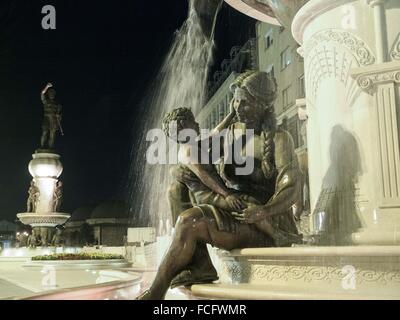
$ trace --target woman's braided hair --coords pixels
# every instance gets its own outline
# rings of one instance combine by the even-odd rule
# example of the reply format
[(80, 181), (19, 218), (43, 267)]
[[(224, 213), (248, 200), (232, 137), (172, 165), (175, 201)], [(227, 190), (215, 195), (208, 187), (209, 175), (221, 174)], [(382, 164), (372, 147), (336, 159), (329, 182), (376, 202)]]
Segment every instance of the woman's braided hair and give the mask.
[(276, 173), (275, 156), (274, 158), (275, 150), (274, 137), (275, 137), (277, 126), (276, 118), (274, 112), (274, 103), (277, 97), (277, 83), (273, 75), (265, 72), (251, 70), (243, 73), (239, 76), (231, 86), (231, 91), (234, 92), (236, 88), (244, 89), (253, 97), (256, 102), (256, 106), (260, 108), (264, 111), (264, 120), (262, 126), (263, 131), (265, 135), (265, 151), (263, 155), (263, 171), (266, 178), (272, 178)]

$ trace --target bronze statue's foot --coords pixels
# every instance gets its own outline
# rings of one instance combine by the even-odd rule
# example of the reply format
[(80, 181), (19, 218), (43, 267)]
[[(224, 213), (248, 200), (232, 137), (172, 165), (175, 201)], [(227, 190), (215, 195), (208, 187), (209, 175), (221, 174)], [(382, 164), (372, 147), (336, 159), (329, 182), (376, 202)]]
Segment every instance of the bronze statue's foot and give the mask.
[(135, 300), (154, 300), (152, 299), (151, 298), (151, 294), (150, 290), (147, 290), (145, 291), (136, 298)]
[(182, 272), (172, 280), (171, 285), (171, 289), (182, 286), (189, 287), (192, 285), (196, 284), (200, 284), (211, 283), (219, 279), (219, 278), (216, 272), (207, 273), (201, 274), (199, 274), (190, 270), (186, 270)]
[(165, 295), (160, 296), (160, 295), (155, 294), (151, 289), (147, 289), (149, 290), (146, 290), (135, 299), (136, 300), (163, 300), (165, 299)]

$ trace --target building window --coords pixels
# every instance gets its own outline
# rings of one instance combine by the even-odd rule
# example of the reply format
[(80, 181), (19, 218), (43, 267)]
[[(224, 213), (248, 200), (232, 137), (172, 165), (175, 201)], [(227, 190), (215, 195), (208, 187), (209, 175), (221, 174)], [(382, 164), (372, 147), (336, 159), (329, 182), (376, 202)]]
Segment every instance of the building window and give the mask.
[(223, 102), (222, 101), (219, 105), (219, 123), (224, 119), (225, 115), (225, 103)]
[(269, 32), (265, 34), (264, 38), (265, 44), (265, 49), (268, 49), (273, 43), (272, 33), (270, 30)]
[(291, 103), (292, 105), (290, 90), (291, 90), (291, 86), (288, 87), (282, 91), (283, 107), (284, 111), (285, 110), (290, 107)]
[(230, 91), (227, 97), (226, 111), (226, 115), (227, 115), (231, 112), (230, 111), (231, 102), (233, 98), (233, 95)]
[(233, 95), (231, 94), (230, 93), (227, 97), (226, 110), (225, 114), (228, 115), (230, 112), (230, 105), (233, 98)]
[(218, 125), (219, 121), (219, 114), (218, 107), (216, 107), (215, 109), (214, 107), (212, 118), (212, 125), (210, 129), (212, 130), (213, 129)]
[(281, 66), (282, 70), (286, 68), (290, 65), (292, 61), (292, 56), (291, 49), (292, 48), (288, 47), (281, 53)]
[(305, 82), (304, 75), (302, 75), (299, 79), (299, 90), (300, 98), (304, 98), (305, 96)]

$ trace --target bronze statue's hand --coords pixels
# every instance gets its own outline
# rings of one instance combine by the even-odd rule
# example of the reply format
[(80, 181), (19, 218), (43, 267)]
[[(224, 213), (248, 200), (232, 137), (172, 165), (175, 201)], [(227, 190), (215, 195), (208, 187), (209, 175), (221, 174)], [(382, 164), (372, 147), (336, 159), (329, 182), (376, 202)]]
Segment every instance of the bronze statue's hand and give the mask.
[(231, 209), (234, 210), (240, 211), (247, 207), (246, 206), (242, 199), (240, 198), (239, 194), (233, 193), (231, 194), (225, 198), (226, 201)]
[(54, 86), (53, 85), (52, 83), (48, 83), (44, 89), (42, 90), (42, 94), (45, 94), (48, 89)]
[(243, 210), (242, 213), (233, 213), (234, 218), (244, 223), (248, 224), (252, 224), (263, 219), (264, 217), (262, 213), (263, 206), (253, 206)]

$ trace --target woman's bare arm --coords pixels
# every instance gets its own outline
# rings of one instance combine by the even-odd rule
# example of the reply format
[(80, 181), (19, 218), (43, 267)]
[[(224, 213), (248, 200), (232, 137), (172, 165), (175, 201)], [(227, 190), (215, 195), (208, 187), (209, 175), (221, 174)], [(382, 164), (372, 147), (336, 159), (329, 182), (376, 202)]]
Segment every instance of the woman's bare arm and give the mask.
[(236, 115), (236, 112), (235, 112), (232, 107), (231, 110), (229, 114), (217, 125), (218, 126), (214, 128), (211, 133), (211, 136), (219, 133), (225, 129), (227, 129), (232, 122)]

